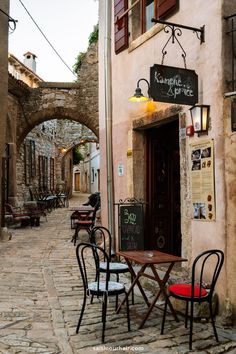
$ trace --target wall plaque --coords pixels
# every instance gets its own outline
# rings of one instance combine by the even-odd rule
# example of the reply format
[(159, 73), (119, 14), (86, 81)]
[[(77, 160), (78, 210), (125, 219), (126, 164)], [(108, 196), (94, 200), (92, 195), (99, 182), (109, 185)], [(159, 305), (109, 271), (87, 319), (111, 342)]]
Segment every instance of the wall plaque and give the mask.
[(181, 68), (167, 66), (155, 64), (150, 69), (150, 94), (154, 101), (166, 102), (171, 103), (188, 105), (192, 106), (198, 102), (198, 77), (195, 71)]
[(208, 141), (192, 144), (190, 145), (191, 151), (191, 192), (193, 219), (197, 220), (206, 221), (215, 221), (216, 216), (215, 203), (215, 187), (214, 164), (214, 140), (208, 140)]

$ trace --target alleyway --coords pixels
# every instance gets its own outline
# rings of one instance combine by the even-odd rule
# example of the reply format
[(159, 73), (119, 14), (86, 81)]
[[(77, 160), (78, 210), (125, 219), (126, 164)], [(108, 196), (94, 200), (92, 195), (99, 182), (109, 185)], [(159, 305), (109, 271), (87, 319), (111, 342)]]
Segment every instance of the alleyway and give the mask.
[[(106, 340), (105, 345), (101, 345), (101, 327), (100, 304), (96, 302), (86, 309), (80, 333), (76, 336), (75, 331), (79, 314), (80, 302), (82, 298), (81, 283), (78, 276), (78, 269), (74, 246), (71, 242), (71, 237), (73, 232), (70, 228), (70, 210), (65, 208), (59, 208), (48, 215), (48, 222), (43, 218), (39, 228), (20, 228), (13, 230), (13, 236), (11, 241), (0, 245), (1, 252), (0, 263), (1, 268), (0, 283), (0, 353), (9, 354), (43, 353), (45, 354), (108, 353), (112, 351), (116, 353), (126, 353), (130, 352), (163, 354), (168, 353), (188, 353), (188, 333), (184, 328), (183, 323), (177, 324), (169, 317), (166, 327), (166, 335), (160, 336), (160, 330), (161, 314), (157, 309), (148, 321), (143, 330), (137, 330), (141, 315), (146, 309), (139, 297), (136, 298), (134, 307), (131, 306), (131, 332), (127, 332), (125, 314), (123, 310), (119, 315), (114, 315), (114, 303), (109, 303), (109, 318), (107, 323)], [(221, 342), (217, 345), (212, 335), (211, 327), (206, 324), (194, 324), (194, 344), (195, 352), (202, 353), (236, 353), (236, 336), (232, 330), (224, 331), (218, 327)], [(87, 199), (86, 195), (80, 195), (70, 200), (70, 206), (79, 204)]]

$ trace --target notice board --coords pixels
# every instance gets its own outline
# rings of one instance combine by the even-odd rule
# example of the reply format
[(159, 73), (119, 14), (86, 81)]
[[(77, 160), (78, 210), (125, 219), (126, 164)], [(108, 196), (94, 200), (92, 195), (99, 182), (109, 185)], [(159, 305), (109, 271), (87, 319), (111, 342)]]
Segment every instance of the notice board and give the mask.
[(191, 151), (191, 188), (192, 210), (192, 215), (195, 220), (214, 221), (215, 219), (215, 188), (214, 165), (214, 140), (209, 140), (204, 142), (193, 144), (190, 145)]
[(118, 204), (119, 216), (119, 249), (124, 251), (125, 250), (144, 250), (144, 218), (143, 203), (122, 203)]

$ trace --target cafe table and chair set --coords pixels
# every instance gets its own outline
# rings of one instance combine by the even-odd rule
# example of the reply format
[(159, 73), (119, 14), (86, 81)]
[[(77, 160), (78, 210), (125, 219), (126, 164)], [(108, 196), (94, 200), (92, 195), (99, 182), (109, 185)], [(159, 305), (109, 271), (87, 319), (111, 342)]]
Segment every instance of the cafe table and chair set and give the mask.
[[(109, 297), (116, 297), (115, 311), (118, 314), (125, 303), (126, 306), (127, 328), (130, 332), (129, 295), (132, 294), (132, 305), (134, 304), (133, 299), (133, 290), (136, 285), (139, 289), (142, 297), (147, 306), (147, 310), (139, 325), (140, 330), (144, 326), (161, 295), (165, 301), (162, 318), (162, 322), (160, 330), (160, 334), (164, 334), (164, 329), (166, 317), (167, 309), (178, 323), (179, 319), (170, 299), (173, 297), (186, 302), (185, 323), (186, 329), (188, 325), (188, 318), (190, 319), (189, 338), (189, 349), (192, 350), (193, 334), (193, 311), (195, 303), (207, 302), (209, 306), (209, 312), (214, 334), (216, 341), (219, 341), (214, 320), (212, 305), (212, 300), (214, 291), (224, 260), (224, 255), (222, 251), (217, 249), (206, 250), (197, 256), (192, 265), (192, 273), (189, 283), (172, 284), (168, 286), (168, 282), (172, 270), (175, 264), (180, 264), (188, 259), (154, 250), (131, 250), (126, 251), (120, 250), (116, 252), (116, 256), (125, 260), (125, 263), (121, 262), (113, 261), (111, 251), (111, 235), (109, 230), (102, 226), (96, 226), (92, 223), (86, 230), (89, 236), (89, 242), (78, 243), (76, 250), (76, 254), (83, 286), (83, 301), (77, 326), (76, 333), (79, 332), (88, 299), (89, 297), (91, 305), (96, 297), (102, 304), (102, 344), (105, 340), (106, 319), (107, 313), (107, 306)], [(150, 301), (147, 296), (140, 280), (141, 277), (145, 277), (157, 283), (158, 287), (154, 298)], [(131, 276), (131, 284), (127, 290), (125, 286), (119, 279), (120, 274), (129, 272)], [(163, 265), (162, 270), (165, 269), (164, 276), (160, 274), (158, 266)], [(72, 240), (75, 246), (78, 236), (78, 232)], [(118, 296), (123, 294), (122, 299), (118, 306)], [(138, 272), (133, 264), (140, 265)], [(116, 276), (114, 282), (112, 279), (112, 274)], [(93, 266), (94, 268), (94, 273), (91, 278)], [(205, 283), (209, 284), (206, 289)], [(190, 315), (189, 312), (189, 303), (190, 305)]]

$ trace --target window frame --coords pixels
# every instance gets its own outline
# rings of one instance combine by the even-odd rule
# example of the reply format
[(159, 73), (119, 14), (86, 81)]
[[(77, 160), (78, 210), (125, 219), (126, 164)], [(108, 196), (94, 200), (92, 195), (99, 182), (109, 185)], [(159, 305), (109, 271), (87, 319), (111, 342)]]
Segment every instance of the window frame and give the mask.
[[(141, 0), (141, 32), (142, 34), (146, 32), (147, 31), (146, 26), (146, 4), (147, 0)], [(156, 18), (157, 18), (157, 12), (158, 4), (158, 0), (153, 0), (154, 4), (154, 12), (153, 17)]]

